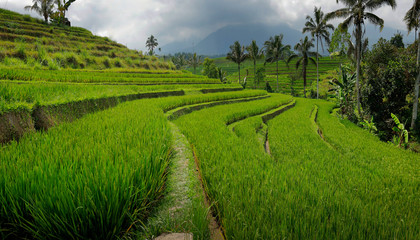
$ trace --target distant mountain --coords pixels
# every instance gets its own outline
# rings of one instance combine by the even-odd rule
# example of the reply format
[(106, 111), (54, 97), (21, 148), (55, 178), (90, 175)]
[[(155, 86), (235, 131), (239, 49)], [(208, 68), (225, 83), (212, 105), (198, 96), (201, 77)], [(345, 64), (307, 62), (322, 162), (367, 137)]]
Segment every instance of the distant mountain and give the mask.
[[(262, 47), (264, 42), (272, 36), (280, 34), (284, 34), (284, 44), (288, 44), (293, 47), (303, 36), (301, 32), (292, 28), (285, 24), (278, 25), (256, 24), (240, 24), (236, 25), (229, 25), (218, 30), (212, 33), (196, 44), (194, 48), (197, 53), (201, 55), (221, 55), (226, 54), (229, 50), (229, 46), (238, 41), (242, 44), (249, 45), (252, 40), (256, 40), (258, 45)], [(386, 26), (381, 33), (378, 28), (370, 24), (367, 24), (366, 29), (366, 35), (369, 39), (370, 45), (371, 46), (378, 41), (381, 36), (386, 39), (390, 39), (395, 33), (400, 32), (403, 34), (405, 44), (414, 42), (414, 35), (413, 33), (407, 36), (406, 31), (401, 31), (387, 27)], [(193, 40), (185, 40), (187, 41), (173, 42), (162, 47), (162, 53), (166, 54), (180, 52), (192, 52), (193, 46)], [(328, 54), (326, 51), (324, 54)]]
[[(271, 36), (277, 35), (281, 33), (284, 35), (284, 43), (294, 45), (303, 35), (298, 31), (293, 29), (286, 25), (281, 25), (273, 26), (262, 24), (251, 24), (249, 25), (241, 24), (239, 25), (230, 25), (222, 28), (212, 33), (195, 45), (195, 51), (201, 55), (215, 55), (226, 54), (229, 50), (229, 46), (238, 41), (242, 44), (249, 45), (252, 40), (256, 40), (258, 45), (262, 46), (265, 41)], [(182, 42), (169, 44), (162, 47), (162, 52), (166, 53), (185, 52), (192, 52), (192, 41), (184, 41)], [(185, 42), (189, 42), (187, 47), (185, 46)]]

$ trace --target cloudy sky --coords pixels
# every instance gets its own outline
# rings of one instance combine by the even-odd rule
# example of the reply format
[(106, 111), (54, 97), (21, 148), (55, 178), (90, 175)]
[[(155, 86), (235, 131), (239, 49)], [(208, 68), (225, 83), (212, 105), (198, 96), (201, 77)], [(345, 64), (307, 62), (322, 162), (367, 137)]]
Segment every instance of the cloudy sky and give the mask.
[[(343, 6), (336, 4), (336, 0), (78, 0), (71, 5), (67, 15), (73, 26), (79, 26), (89, 29), (95, 34), (109, 37), (131, 48), (144, 50), (146, 38), (152, 34), (158, 39), (161, 46), (174, 41), (198, 41), (204, 38), (209, 34), (229, 24), (245, 23), (287, 23), (293, 28), (301, 30), (307, 14), (312, 15), (314, 6), (321, 6), (324, 12), (332, 11)], [(385, 25), (400, 30), (405, 34), (406, 29), (402, 20), (403, 17), (412, 4), (414, 0), (397, 0), (398, 7), (394, 10), (389, 7), (384, 7), (374, 13), (385, 20)], [(33, 0), (0, 0), (0, 7), (19, 12), (24, 13), (23, 7), (31, 4)]]

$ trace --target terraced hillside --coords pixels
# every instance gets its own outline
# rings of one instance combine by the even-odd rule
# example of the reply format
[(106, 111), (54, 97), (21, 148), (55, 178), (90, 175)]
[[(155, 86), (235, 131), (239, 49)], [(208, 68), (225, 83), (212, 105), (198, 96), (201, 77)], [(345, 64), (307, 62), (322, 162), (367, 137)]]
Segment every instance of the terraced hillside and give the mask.
[(132, 68), (155, 69), (173, 69), (173, 64), (159, 60), (155, 57), (144, 56), (141, 52), (129, 49), (125, 46), (115, 42), (106, 37), (95, 36), (88, 30), (76, 27), (61, 27), (45, 24), (42, 20), (2, 9), (0, 9), (0, 65), (16, 67), (18, 64), (22, 67), (28, 67), (56, 69), (62, 68), (85, 69)]
[(0, 69), (0, 219), (0, 239), (152, 239), (164, 233), (180, 233), (184, 238), (211, 239), (420, 239), (420, 155), (382, 142), (375, 136), (348, 121), (337, 118), (332, 111), (334, 104), (326, 101), (296, 98), (282, 94), (270, 94), (263, 90), (247, 90), (235, 84), (219, 84), (218, 80), (167, 69), (68, 69), (52, 70), (15, 65)]
[[(303, 96), (303, 80), (301, 70), (296, 71), (295, 66), (296, 61), (292, 61), (288, 66), (284, 61), (279, 61), (279, 93), (291, 94), (293, 85), (294, 94)], [(236, 64), (224, 58), (217, 58), (213, 60), (217, 67), (222, 68), (227, 74), (227, 79), (233, 82), (237, 83), (238, 79), (238, 68)], [(323, 80), (321, 76), (327, 73), (327, 72), (339, 69), (340, 64), (348, 62), (347, 61), (339, 58), (332, 59), (328, 57), (320, 58), (319, 68), (320, 80)], [(265, 81), (268, 81), (272, 89), (276, 90), (277, 85), (276, 66), (275, 62), (264, 65), (264, 60), (257, 60), (257, 69), (262, 67), (265, 68), (265, 72), (266, 76)], [(247, 88), (255, 88), (254, 77), (254, 68), (252, 60), (247, 60), (241, 64), (241, 78), (247, 77)], [(316, 66), (312, 65), (309, 65), (307, 71), (307, 90), (311, 90), (311, 86), (316, 80)], [(265, 82), (261, 82), (255, 86), (259, 89), (263, 89), (267, 86)], [(291, 85), (291, 75), (296, 75), (297, 79)], [(199, 74), (202, 70), (202, 66), (196, 69)], [(192, 71), (192, 68), (187, 70)]]

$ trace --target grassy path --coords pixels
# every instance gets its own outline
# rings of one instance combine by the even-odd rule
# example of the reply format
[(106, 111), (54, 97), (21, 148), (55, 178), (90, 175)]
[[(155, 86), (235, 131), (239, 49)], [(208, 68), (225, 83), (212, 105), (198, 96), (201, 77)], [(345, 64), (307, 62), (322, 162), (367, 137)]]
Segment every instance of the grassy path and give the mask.
[(168, 233), (184, 233), (184, 239), (189, 239), (191, 232), (195, 239), (210, 239), (209, 223), (207, 217), (208, 212), (202, 192), (195, 165), (192, 150), (186, 138), (179, 130), (175, 124), (170, 123), (171, 131), (174, 140), (173, 147), (176, 153), (170, 166), (169, 170), (165, 196), (155, 213), (149, 220), (144, 229), (144, 233), (141, 234), (139, 239), (150, 239), (159, 236), (164, 236)]

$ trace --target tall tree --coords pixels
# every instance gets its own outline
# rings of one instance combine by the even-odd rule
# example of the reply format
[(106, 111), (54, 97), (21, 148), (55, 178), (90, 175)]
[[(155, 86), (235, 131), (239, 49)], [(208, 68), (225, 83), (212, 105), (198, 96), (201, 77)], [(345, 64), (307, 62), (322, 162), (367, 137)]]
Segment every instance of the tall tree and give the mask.
[(307, 22), (306, 22), (302, 32), (304, 33), (309, 32), (311, 33), (312, 37), (316, 37), (316, 44), (317, 54), (316, 58), (317, 62), (317, 100), (319, 97), (319, 43), (320, 43), (323, 50), (324, 50), (323, 43), (323, 39), (328, 45), (330, 42), (330, 35), (329, 30), (334, 30), (334, 26), (332, 24), (328, 24), (323, 12), (322, 12), (321, 8), (314, 7), (314, 18), (308, 15), (306, 18)]
[(257, 82), (255, 78), (256, 78), (256, 61), (261, 57), (262, 53), (262, 52), (259, 48), (255, 40), (253, 40), (251, 44), (247, 47), (248, 56), (253, 60), (254, 68), (254, 88), (256, 88), (256, 84)]
[(196, 73), (196, 69), (202, 62), (202, 58), (201, 56), (197, 56), (197, 55), (195, 52), (191, 57), (188, 62), (191, 67), (192, 65), (194, 72), (195, 75)]
[(313, 57), (317, 55), (317, 53), (309, 50), (313, 47), (314, 47), (314, 39), (309, 40), (308, 36), (306, 36), (305, 39), (301, 39), (299, 43), (295, 45), (294, 49), (300, 54), (294, 54), (289, 57), (287, 61), (288, 65), (292, 60), (297, 58), (296, 67), (297, 71), (301, 66), (302, 70), (302, 74), (304, 81), (304, 95), (306, 99), (307, 72), (307, 67), (311, 61), (314, 65), (316, 65), (316, 61)]
[(67, 0), (69, 1), (63, 0), (55, 0), (56, 6), (57, 4), (57, 8), (59, 15), (59, 17), (62, 25), (63, 23), (64, 25), (65, 21), (66, 17), (65, 18), (66, 12), (68, 10), (71, 4), (77, 0)]
[(284, 60), (286, 58), (286, 54), (290, 52), (290, 45), (285, 45), (282, 43), (283, 39), (283, 34), (279, 34), (281, 35), (275, 35), (274, 37), (270, 37), (270, 39), (264, 43), (265, 52), (266, 58), (266, 63), (272, 63), (276, 62), (277, 88), (276, 86), (277, 92), (279, 91), (278, 72), (278, 63), (280, 60)]
[(152, 35), (147, 39), (146, 44), (146, 46), (149, 50), (149, 55), (153, 55), (154, 53), (154, 48), (158, 46), (158, 43), (156, 38)]
[(228, 53), (226, 58), (238, 64), (238, 71), (239, 75), (238, 79), (238, 83), (240, 83), (241, 78), (240, 71), (240, 64), (246, 60), (248, 56), (245, 52), (245, 47), (240, 45), (241, 44), (237, 41), (232, 45), (230, 47), (230, 52)]
[[(416, 78), (414, 92), (415, 96), (413, 105), (412, 118), (411, 125), (411, 129), (414, 129), (416, 126), (416, 122), (418, 114), (419, 93), (420, 81), (420, 70), (419, 66), (420, 56), (420, 31), (417, 44), (418, 45), (417, 56), (416, 66), (418, 74)], [(413, 6), (409, 10), (406, 14), (404, 20), (407, 25), (409, 33), (413, 28), (417, 31), (419, 25), (420, 19), (420, 0), (414, 0)]]
[(28, 11), (31, 10), (36, 12), (40, 15), (44, 17), (45, 22), (48, 23), (49, 16), (51, 15), (54, 7), (54, 0), (33, 0), (33, 5), (29, 5), (24, 7), (24, 9)]
[(360, 88), (359, 84), (360, 80), (360, 74), (361, 54), (360, 54), (362, 47), (362, 25), (364, 25), (366, 19), (370, 22), (375, 25), (379, 25), (381, 30), (383, 29), (384, 25), (384, 21), (376, 15), (370, 12), (368, 12), (365, 10), (373, 11), (385, 5), (391, 6), (394, 9), (396, 6), (396, 0), (336, 0), (337, 4), (339, 2), (343, 3), (346, 7), (327, 14), (326, 19), (328, 20), (336, 18), (345, 18), (342, 24), (343, 29), (348, 29), (349, 26), (354, 25), (354, 31), (356, 38), (356, 87), (357, 105), (358, 113), (361, 114), (360, 101)]

